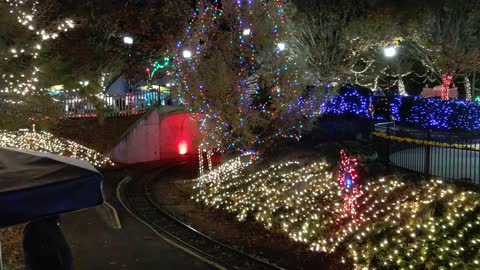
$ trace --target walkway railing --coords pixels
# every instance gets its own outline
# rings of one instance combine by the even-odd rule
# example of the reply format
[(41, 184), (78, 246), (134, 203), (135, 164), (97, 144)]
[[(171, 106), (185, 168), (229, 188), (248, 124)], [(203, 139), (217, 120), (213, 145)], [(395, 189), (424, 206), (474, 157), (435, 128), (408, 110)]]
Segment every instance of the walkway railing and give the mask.
[(41, 104), (42, 108), (37, 104), (13, 103), (0, 102), (1, 106), (5, 106), (14, 111), (27, 112), (33, 115), (41, 112), (73, 118), (90, 117), (96, 117), (98, 113), (97, 109), (103, 105), (102, 113), (106, 117), (126, 116), (138, 114), (145, 112), (149, 107), (160, 105), (172, 105), (169, 94), (147, 91), (139, 93), (134, 93), (114, 95), (103, 95), (97, 96), (96, 106), (93, 101), (75, 94), (61, 94), (49, 97), (51, 100), (50, 105)]
[[(142, 113), (150, 107), (158, 105), (167, 105), (167, 96), (154, 92), (142, 92), (140, 93), (121, 95), (106, 95), (99, 97), (104, 107), (104, 113), (106, 117), (121, 116), (127, 116)], [(96, 116), (97, 112), (94, 104), (85, 98), (79, 98), (76, 96), (63, 96), (59, 97), (55, 97), (57, 106), (60, 106), (56, 110), (63, 111), (68, 117), (87, 117)]]
[(397, 127), (392, 123), (384, 123), (375, 125), (375, 131), (371, 134), (375, 136), (380, 156), (390, 164), (402, 168), (422, 173), (427, 177), (434, 176), (452, 180), (460, 180), (472, 182), (476, 184), (480, 184), (480, 133), (472, 133), (444, 132)]

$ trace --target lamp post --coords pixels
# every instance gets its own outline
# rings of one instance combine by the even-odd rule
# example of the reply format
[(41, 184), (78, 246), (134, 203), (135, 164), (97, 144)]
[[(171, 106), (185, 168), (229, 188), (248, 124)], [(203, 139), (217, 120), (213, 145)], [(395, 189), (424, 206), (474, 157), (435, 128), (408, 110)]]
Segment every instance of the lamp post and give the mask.
[[(123, 41), (128, 47), (128, 63), (130, 66), (131, 62), (131, 45), (132, 45), (134, 41), (132, 37), (127, 35), (123, 37)], [(130, 82), (131, 81), (127, 80), (129, 89), (128, 89), (130, 93), (132, 91), (131, 87)]]
[[(389, 59), (394, 57), (396, 55), (397, 51), (397, 49), (392, 45), (386, 46), (383, 50), (385, 57), (389, 58)], [(391, 62), (390, 60), (388, 61), (389, 65), (389, 72), (388, 87), (390, 90), (391, 84)]]
[(134, 41), (132, 37), (130, 36), (124, 36), (123, 39), (124, 44), (126, 44), (127, 45), (129, 50), (128, 51), (128, 58), (130, 62), (131, 53), (130, 50), (131, 49), (131, 45), (132, 45)]

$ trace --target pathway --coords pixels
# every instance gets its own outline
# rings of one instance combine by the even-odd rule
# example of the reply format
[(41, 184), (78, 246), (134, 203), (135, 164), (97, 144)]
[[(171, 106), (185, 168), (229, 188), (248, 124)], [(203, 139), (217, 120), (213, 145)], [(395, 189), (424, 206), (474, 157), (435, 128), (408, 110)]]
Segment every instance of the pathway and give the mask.
[(180, 270), (184, 269), (201, 270), (214, 268), (206, 263), (167, 243), (127, 213), (119, 204), (113, 195), (115, 186), (121, 179), (107, 176), (104, 185), (105, 195), (110, 203), (115, 206), (118, 212), (123, 228), (119, 230), (110, 228), (96, 209), (90, 209), (63, 215), (62, 220), (65, 235), (71, 246), (74, 258), (74, 269), (78, 270), (103, 269), (101, 270), (136, 269), (148, 270), (171, 269)]

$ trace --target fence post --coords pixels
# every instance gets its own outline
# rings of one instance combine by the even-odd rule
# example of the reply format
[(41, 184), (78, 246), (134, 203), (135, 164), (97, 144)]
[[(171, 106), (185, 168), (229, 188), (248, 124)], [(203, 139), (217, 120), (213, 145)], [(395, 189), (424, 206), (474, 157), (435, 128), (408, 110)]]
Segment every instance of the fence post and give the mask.
[[(431, 146), (428, 144), (426, 144), (425, 146), (425, 150), (424, 169), (424, 174), (425, 178), (429, 178), (430, 176), (430, 164), (431, 150)], [(426, 132), (427, 137), (426, 139), (428, 142), (431, 141), (431, 130), (429, 129), (428, 128)]]
[(391, 162), (390, 161), (390, 145), (392, 141), (388, 138), (390, 135), (390, 124), (387, 124), (387, 128), (386, 135), (387, 135), (386, 142), (386, 152), (387, 164), (386, 164), (388, 169), (390, 169)]

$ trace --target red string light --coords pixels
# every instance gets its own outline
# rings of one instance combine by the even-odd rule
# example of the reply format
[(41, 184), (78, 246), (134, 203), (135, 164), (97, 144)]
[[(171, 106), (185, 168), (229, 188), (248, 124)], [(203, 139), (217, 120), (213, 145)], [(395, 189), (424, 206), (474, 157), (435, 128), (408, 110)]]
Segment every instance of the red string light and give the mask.
[(361, 221), (357, 217), (357, 202), (359, 197), (363, 196), (363, 192), (360, 185), (357, 184), (359, 176), (357, 171), (358, 161), (356, 158), (350, 158), (343, 149), (340, 152), (340, 162), (339, 169), (337, 175), (337, 180), (341, 188), (342, 192), (343, 206), (341, 212), (340, 210), (341, 216), (337, 221), (339, 225), (343, 222), (348, 222), (349, 219), (355, 223)]
[(449, 88), (451, 83), (453, 79), (453, 74), (451, 73), (446, 73), (442, 75), (442, 100), (448, 100), (449, 98)]

